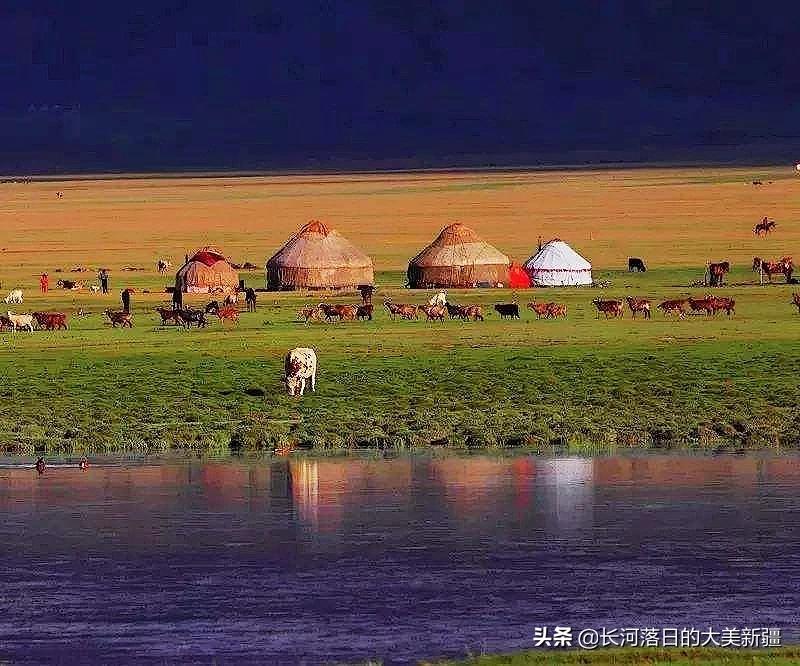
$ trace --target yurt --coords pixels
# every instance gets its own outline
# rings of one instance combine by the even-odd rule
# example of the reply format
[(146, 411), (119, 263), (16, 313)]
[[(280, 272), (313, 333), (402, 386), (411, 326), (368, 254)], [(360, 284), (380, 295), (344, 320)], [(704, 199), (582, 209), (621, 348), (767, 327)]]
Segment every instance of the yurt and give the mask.
[(216, 247), (206, 246), (196, 251), (176, 273), (176, 288), (188, 293), (228, 292), (236, 290), (239, 283), (239, 275), (226, 258)]
[(512, 262), (509, 268), (509, 281), (508, 286), (513, 289), (526, 289), (531, 287), (531, 281), (530, 277), (521, 265), (516, 262)]
[(413, 288), (460, 288), (484, 286), (488, 287), (507, 286), (509, 277), (509, 258), (491, 245), (485, 242), (471, 229), (458, 222), (443, 229), (435, 240), (410, 261), (407, 274), (409, 286)]
[(563, 241), (559, 239), (553, 239), (543, 245), (539, 251), (525, 262), (524, 267), (534, 286), (565, 286), (588, 285), (592, 284), (591, 264)]
[(373, 263), (370, 258), (335, 230), (318, 221), (311, 221), (290, 238), (282, 248), (265, 263), (266, 285), (269, 290), (324, 289), (353, 289), (360, 285), (374, 285)]

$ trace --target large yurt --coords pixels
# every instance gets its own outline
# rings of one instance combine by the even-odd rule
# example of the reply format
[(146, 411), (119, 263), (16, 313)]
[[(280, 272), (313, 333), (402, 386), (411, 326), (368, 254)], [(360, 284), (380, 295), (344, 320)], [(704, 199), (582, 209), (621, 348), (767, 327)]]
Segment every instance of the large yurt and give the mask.
[(176, 273), (176, 289), (189, 293), (230, 292), (237, 289), (239, 282), (239, 275), (226, 258), (216, 247), (206, 246), (196, 251)]
[(471, 229), (460, 223), (455, 223), (443, 229), (435, 240), (410, 261), (407, 274), (409, 286), (413, 288), (459, 288), (508, 286), (510, 259), (494, 247), (484, 241)]
[(525, 262), (524, 268), (530, 277), (533, 286), (567, 286), (592, 285), (591, 265), (588, 261), (576, 252), (565, 242), (559, 239), (553, 239), (543, 245), (539, 251)]
[(265, 264), (266, 285), (269, 290), (287, 290), (308, 289), (312, 290), (355, 289), (358, 285), (374, 285), (374, 272), (372, 260), (337, 231), (318, 221), (311, 221), (290, 238)]

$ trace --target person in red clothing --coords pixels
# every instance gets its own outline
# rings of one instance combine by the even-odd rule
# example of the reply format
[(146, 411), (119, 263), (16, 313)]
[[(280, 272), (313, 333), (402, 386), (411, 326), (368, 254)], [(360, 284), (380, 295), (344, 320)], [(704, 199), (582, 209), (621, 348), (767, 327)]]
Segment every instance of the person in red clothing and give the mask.
[(49, 277), (47, 273), (43, 273), (40, 277), (40, 288), (42, 293), (47, 293), (49, 288)]

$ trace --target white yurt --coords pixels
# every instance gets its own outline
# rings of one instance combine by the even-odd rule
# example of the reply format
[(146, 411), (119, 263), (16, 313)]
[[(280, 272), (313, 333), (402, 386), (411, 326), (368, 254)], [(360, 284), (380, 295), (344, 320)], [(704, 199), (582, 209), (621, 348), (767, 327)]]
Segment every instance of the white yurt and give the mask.
[(576, 252), (565, 242), (559, 239), (553, 239), (543, 245), (537, 253), (526, 261), (523, 267), (530, 277), (533, 286), (567, 286), (592, 285), (591, 265), (588, 261)]

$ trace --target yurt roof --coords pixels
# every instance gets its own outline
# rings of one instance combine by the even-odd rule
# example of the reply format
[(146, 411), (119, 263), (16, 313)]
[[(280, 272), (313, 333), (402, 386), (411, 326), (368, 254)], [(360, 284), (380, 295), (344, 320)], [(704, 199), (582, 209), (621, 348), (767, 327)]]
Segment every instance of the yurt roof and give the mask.
[(201, 248), (200, 248), (189, 258), (189, 262), (197, 261), (206, 265), (207, 266), (211, 266), (220, 261), (228, 261), (219, 249), (213, 246), (206, 246)]
[(524, 267), (529, 270), (548, 271), (591, 271), (591, 264), (586, 259), (576, 252), (565, 242), (559, 239), (554, 239), (544, 244), (540, 250), (526, 261)]
[(319, 221), (314, 220), (305, 225), (295, 234), (266, 263), (287, 266), (313, 268), (333, 267), (372, 268), (372, 260), (336, 230)]
[(412, 264), (423, 267), (430, 266), (457, 266), (491, 264), (509, 264), (509, 258), (494, 247), (480, 238), (472, 229), (460, 223), (454, 223), (444, 228), (433, 242), (411, 260)]

